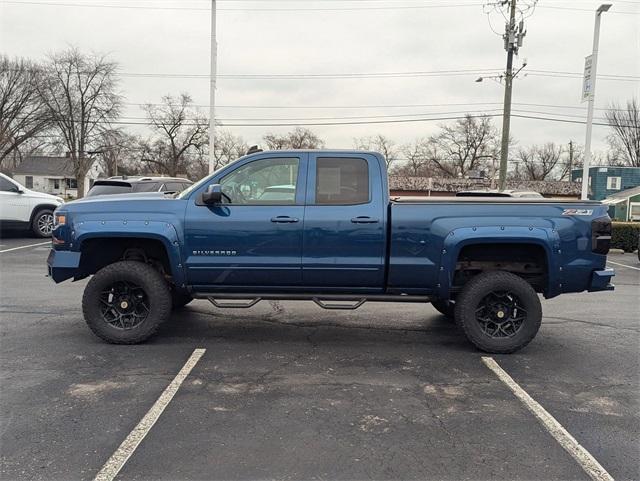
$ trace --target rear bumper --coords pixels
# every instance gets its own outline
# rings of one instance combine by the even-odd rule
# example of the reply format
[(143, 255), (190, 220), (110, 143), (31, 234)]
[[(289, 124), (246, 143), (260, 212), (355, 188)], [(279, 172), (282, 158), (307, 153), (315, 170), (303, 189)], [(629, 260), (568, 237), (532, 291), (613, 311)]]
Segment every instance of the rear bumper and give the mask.
[(57, 251), (52, 249), (49, 254), (47, 261), (48, 273), (55, 283), (59, 283), (71, 278), (74, 277), (79, 268), (81, 252), (63, 251)]
[(615, 271), (610, 268), (605, 268), (605, 269), (593, 271), (588, 291), (590, 292), (599, 291), (614, 290), (615, 286), (611, 282), (611, 278), (615, 275)]

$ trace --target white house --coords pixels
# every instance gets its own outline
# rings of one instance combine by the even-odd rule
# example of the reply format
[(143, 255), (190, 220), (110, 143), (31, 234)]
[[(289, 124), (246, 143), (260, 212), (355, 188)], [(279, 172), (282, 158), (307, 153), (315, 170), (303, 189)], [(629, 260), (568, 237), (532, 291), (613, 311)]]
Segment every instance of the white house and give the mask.
[[(68, 198), (77, 198), (77, 184), (71, 159), (67, 157), (33, 156), (24, 159), (11, 173), (14, 179), (29, 189)], [(94, 161), (85, 178), (84, 191), (85, 195), (96, 179), (103, 175), (103, 170), (98, 162)]]

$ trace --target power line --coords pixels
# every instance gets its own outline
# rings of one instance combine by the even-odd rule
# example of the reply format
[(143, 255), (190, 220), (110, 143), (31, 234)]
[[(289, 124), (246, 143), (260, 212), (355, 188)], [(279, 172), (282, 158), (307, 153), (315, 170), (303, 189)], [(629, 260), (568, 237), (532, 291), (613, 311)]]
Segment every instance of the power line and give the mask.
[[(470, 68), (468, 69), (450, 69), (419, 71), (364, 72), (304, 73), (252, 73), (230, 74), (217, 74), (217, 79), (252, 80), (323, 80), (340, 79), (389, 78), (436, 77), (496, 74), (502, 71), (498, 68)], [(132, 78), (195, 79), (207, 80), (211, 78), (210, 74), (151, 72), (137, 72), (117, 71), (118, 76)], [(582, 78), (583, 74), (579, 72), (562, 71), (539, 69), (528, 70), (527, 75), (561, 78)], [(635, 82), (640, 81), (640, 76), (624, 74), (598, 74), (598, 79), (614, 81), (628, 81)], [(24, 69), (27, 70), (41, 72), (52, 71), (52, 69), (44, 67)], [(22, 68), (11, 68), (12, 71), (20, 71)]]
[[(442, 4), (420, 5), (367, 6), (363, 7), (312, 7), (302, 8), (284, 7), (280, 8), (276, 7), (267, 8), (257, 7), (229, 8), (219, 8), (218, 11), (249, 11), (272, 12), (294, 11), (298, 12), (337, 11), (380, 10), (400, 10), (442, 8), (469, 7), (481, 6), (481, 3), (444, 3)], [(2, 3), (18, 5), (30, 5), (72, 7), (107, 8), (124, 9), (147, 10), (211, 11), (209, 8), (197, 7), (148, 6), (134, 5), (119, 5), (97, 4), (45, 2), (27, 0), (23, 1), (9, 0), (2, 0)]]
[[(220, 122), (220, 125), (226, 127), (286, 127), (311, 126), (365, 125), (428, 122), (438, 121), (455, 120), (469, 118), (490, 118), (501, 117), (501, 115), (496, 113), (476, 113), (465, 115), (448, 115), (444, 113), (439, 117), (427, 117), (404, 119), (355, 120), (339, 121), (340, 117), (335, 120), (312, 122), (277, 122), (273, 121), (265, 123), (261, 122), (233, 123), (233, 120)], [(512, 117), (527, 119), (576, 124), (585, 124), (585, 121), (533, 115), (526, 115), (523, 113), (514, 113)], [(151, 126), (156, 124), (149, 121), (119, 120), (112, 121), (100, 121), (95, 123), (102, 125), (132, 125)], [(605, 126), (609, 127), (610, 123), (600, 122), (594, 122), (593, 125)], [(188, 126), (195, 126), (201, 124), (186, 122), (181, 125)], [(525, 111), (515, 110), (515, 112), (527, 112)], [(543, 113), (549, 115), (555, 114)]]
[[(251, 11), (256, 12), (307, 12), (330, 11), (336, 12), (343, 11), (382, 10), (404, 10), (452, 8), (484, 6), (482, 3), (444, 3), (442, 4), (411, 5), (367, 6), (333, 7), (272, 7), (268, 8), (258, 7), (247, 7), (219, 8), (218, 11), (241, 12)], [(2, 3), (16, 5), (36, 5), (41, 6), (95, 8), (129, 9), (138, 10), (162, 10), (185, 11), (211, 11), (207, 7), (187, 7), (132, 5), (99, 4), (51, 2), (25, 0), (21, 1), (15, 0), (2, 0)], [(538, 5), (542, 8), (576, 11), (593, 12), (593, 9), (550, 5)], [(640, 12), (615, 10), (610, 13), (628, 15), (640, 15)]]
[[(248, 105), (226, 104), (216, 105), (216, 108), (241, 109), (309, 109), (380, 109), (436, 107), (467, 106), (494, 105), (502, 105), (502, 102), (464, 102), (460, 103), (441, 103), (419, 104), (377, 104), (355, 105), (271, 105)], [(514, 102), (513, 105), (518, 105), (540, 107), (573, 109), (587, 112), (585, 107), (570, 105), (548, 104), (520, 102)], [(163, 103), (153, 103), (149, 102), (143, 103), (123, 102), (124, 105), (143, 107), (147, 105), (156, 106), (163, 106)], [(624, 108), (616, 109), (605, 107), (600, 107), (595, 110), (606, 110), (627, 111)], [(193, 104), (192, 107), (205, 108), (209, 108), (208, 104)]]

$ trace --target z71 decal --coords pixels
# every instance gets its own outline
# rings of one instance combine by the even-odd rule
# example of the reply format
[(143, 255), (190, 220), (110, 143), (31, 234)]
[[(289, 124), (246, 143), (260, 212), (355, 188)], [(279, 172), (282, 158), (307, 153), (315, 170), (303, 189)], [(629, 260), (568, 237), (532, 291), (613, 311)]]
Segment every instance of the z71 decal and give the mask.
[(565, 216), (590, 216), (594, 213), (592, 209), (564, 209), (562, 215)]

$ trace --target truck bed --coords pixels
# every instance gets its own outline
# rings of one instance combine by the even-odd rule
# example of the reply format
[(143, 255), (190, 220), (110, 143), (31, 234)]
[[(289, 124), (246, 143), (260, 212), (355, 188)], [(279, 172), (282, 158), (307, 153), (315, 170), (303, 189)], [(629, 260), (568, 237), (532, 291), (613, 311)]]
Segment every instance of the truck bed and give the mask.
[(551, 204), (555, 205), (560, 204), (569, 205), (573, 204), (588, 205), (602, 205), (600, 201), (574, 199), (538, 198), (490, 197), (470, 197), (440, 196), (428, 197), (424, 196), (395, 196), (390, 199), (392, 203), (411, 204), (451, 203), (478, 204)]

